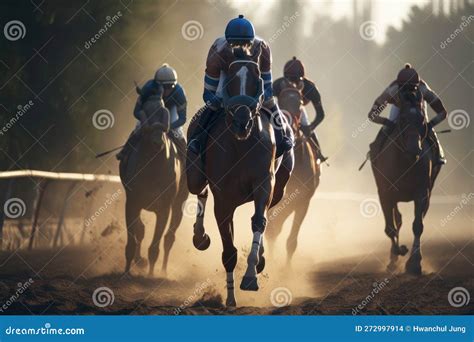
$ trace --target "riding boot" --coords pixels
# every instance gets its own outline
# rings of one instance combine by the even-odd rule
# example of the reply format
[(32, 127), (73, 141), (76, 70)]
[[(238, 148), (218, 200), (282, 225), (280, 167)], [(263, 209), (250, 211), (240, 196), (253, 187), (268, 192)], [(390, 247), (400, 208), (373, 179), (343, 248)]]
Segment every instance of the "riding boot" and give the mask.
[(175, 132), (171, 131), (167, 134), (176, 146), (177, 150), (177, 154), (183, 168), (186, 162), (186, 146), (187, 148), (186, 140), (183, 135), (179, 132)]
[(198, 119), (199, 121), (191, 135), (187, 146), (188, 150), (196, 155), (200, 155), (203, 151), (204, 147), (205, 147), (207, 142), (208, 128), (209, 123), (216, 112), (217, 111), (213, 109), (207, 105), (199, 110), (200, 114)]
[(377, 157), (382, 150), (383, 147), (388, 137), (392, 132), (394, 126), (391, 126), (383, 125), (379, 131), (374, 141), (369, 145), (370, 151), (370, 158), (373, 160)]
[(434, 152), (434, 157), (435, 165), (443, 165), (447, 162), (445, 158), (444, 151), (441, 145), (437, 135), (434, 129), (430, 125), (430, 128), (428, 132), (430, 145)]
[(267, 110), (271, 111), (271, 121), (273, 124), (274, 131), (276, 143), (276, 159), (282, 155), (286, 152), (292, 149), (294, 145), (294, 141), (292, 136), (288, 136), (286, 133), (286, 125), (282, 124), (287, 121), (277, 105), (273, 104), (273, 106)]
[(119, 160), (123, 160), (128, 157), (132, 150), (134, 150), (138, 143), (140, 136), (139, 132), (133, 131), (129, 136), (126, 143), (125, 144), (121, 151), (117, 154), (116, 155), (116, 159)]

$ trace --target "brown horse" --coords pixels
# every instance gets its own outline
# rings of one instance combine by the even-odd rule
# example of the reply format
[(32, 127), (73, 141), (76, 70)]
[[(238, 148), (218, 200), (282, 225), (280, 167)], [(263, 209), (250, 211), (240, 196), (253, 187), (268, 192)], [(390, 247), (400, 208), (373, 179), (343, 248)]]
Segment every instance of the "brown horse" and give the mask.
[[(275, 158), (275, 138), (270, 118), (261, 106), (263, 86), (257, 61), (260, 54), (260, 49), (249, 53), (237, 49), (227, 71), (227, 80), (224, 84), (223, 104), (225, 109), (221, 112), (209, 131), (209, 136), (203, 165), (198, 167), (188, 160), (187, 173), (190, 192), (198, 195), (199, 205), (193, 240), (195, 247), (202, 250), (208, 247), (210, 241), (202, 224), (205, 208), (208, 183), (215, 200), (214, 211), (223, 245), (222, 261), (227, 274), (227, 306), (235, 306), (234, 283), (234, 271), (237, 261), (237, 250), (234, 244), (234, 231), (233, 216), (236, 208), (247, 202), (254, 202), (255, 213), (250, 221), (253, 233), (252, 246), (247, 260), (248, 266), (240, 286), (243, 291), (258, 291), (257, 274), (263, 271), (265, 265), (263, 237), (267, 221), (267, 212), (270, 206), (278, 202), (282, 196), (293, 166), (293, 152), (289, 151), (280, 158)], [(194, 120), (191, 124), (188, 134), (193, 130), (198, 120)], [(285, 126), (287, 134), (291, 134), (290, 128)]]
[(269, 242), (274, 245), (276, 238), (281, 232), (284, 223), (291, 214), (294, 213), (293, 221), (290, 234), (287, 240), (287, 263), (290, 264), (297, 246), (298, 235), (303, 221), (308, 211), (310, 201), (320, 183), (321, 166), (318, 158), (317, 162), (314, 155), (314, 151), (309, 140), (304, 136), (299, 128), (302, 105), (302, 95), (298, 88), (290, 87), (281, 91), (278, 100), (279, 105), (284, 114), (287, 116), (293, 130), (296, 140), (294, 151), (295, 157), (295, 166), (285, 191), (285, 195), (278, 205), (270, 209), (268, 216), (269, 218), (269, 225), (267, 229), (267, 237)]
[(387, 268), (390, 272), (396, 269), (398, 256), (405, 255), (408, 251), (407, 247), (399, 244), (399, 233), (402, 223), (402, 217), (397, 206), (398, 202), (407, 202), (414, 201), (415, 209), (415, 218), (413, 224), (414, 241), (410, 257), (406, 263), (406, 272), (417, 275), (421, 274), (421, 255), (420, 238), (423, 231), (423, 219), (427, 212), (429, 207), (431, 193), (436, 179), (442, 166), (433, 164), (433, 155), (427, 136), (428, 129), (426, 115), (423, 111), (412, 112), (401, 110), (399, 118), (395, 128), (389, 136), (388, 141), (381, 152), (371, 159), (372, 168), (378, 190), (379, 197), (385, 220), (385, 232), (391, 240), (390, 262)]
[(181, 171), (177, 150), (167, 136), (170, 123), (170, 116), (168, 111), (163, 105), (161, 96), (151, 96), (143, 106), (148, 119), (148, 125), (141, 127), (141, 139), (136, 149), (130, 153), (129, 157), (120, 162), (120, 177), (126, 191), (126, 220), (127, 228), (126, 263), (125, 272), (129, 272), (133, 261), (139, 265), (144, 265), (144, 260), (140, 255), (141, 245), (144, 235), (144, 225), (140, 218), (141, 209), (154, 212), (156, 216), (156, 222), (154, 235), (148, 251), (149, 269), (149, 275), (153, 274), (155, 264), (158, 258), (160, 241), (165, 230), (170, 214), (171, 220), (164, 241), (163, 271), (166, 272), (169, 255), (175, 239), (175, 233), (183, 217), (182, 206), (188, 195), (186, 180)]

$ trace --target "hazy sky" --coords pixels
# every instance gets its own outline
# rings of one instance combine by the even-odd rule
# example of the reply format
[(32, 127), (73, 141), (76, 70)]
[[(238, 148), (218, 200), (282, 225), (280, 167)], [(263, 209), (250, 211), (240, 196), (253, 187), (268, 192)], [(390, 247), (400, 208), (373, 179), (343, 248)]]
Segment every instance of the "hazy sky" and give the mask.
[[(386, 29), (390, 26), (400, 28), (403, 20), (407, 18), (411, 7), (415, 5), (422, 7), (430, 3), (430, 0), (372, 0), (372, 6), (373, 11), (372, 16), (372, 20), (376, 22), (378, 30), (375, 40), (380, 43), (384, 41)], [(317, 15), (328, 15), (336, 19), (344, 18), (352, 18), (353, 0), (301, 0), (298, 2), (308, 4), (304, 14), (306, 16), (305, 21), (309, 24), (313, 20), (317, 18)], [(267, 12), (272, 6), (276, 6), (279, 1), (286, 1), (284, 0), (267, 0), (263, 1), (247, 0), (231, 0), (230, 3), (234, 8), (242, 10), (256, 10), (263, 13)], [(371, 0), (359, 0), (360, 4), (371, 2)]]

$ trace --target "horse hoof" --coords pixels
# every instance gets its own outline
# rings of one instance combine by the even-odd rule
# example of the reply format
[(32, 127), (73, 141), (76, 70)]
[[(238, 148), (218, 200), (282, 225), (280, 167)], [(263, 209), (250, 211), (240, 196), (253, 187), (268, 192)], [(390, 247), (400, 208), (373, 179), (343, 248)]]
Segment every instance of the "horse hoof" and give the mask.
[(414, 260), (410, 258), (406, 263), (405, 268), (407, 274), (418, 276), (422, 275), (422, 270), (421, 263), (418, 261)]
[(240, 285), (240, 289), (244, 291), (258, 291), (259, 289), (257, 281), (257, 277), (252, 277), (244, 276)]
[(261, 273), (264, 270), (265, 266), (265, 258), (264, 256), (260, 256), (259, 258), (259, 262), (257, 266), (256, 265), (257, 274)]
[(137, 266), (137, 267), (141, 268), (145, 268), (148, 264), (148, 263), (147, 259), (143, 258), (144, 257), (140, 257), (134, 260), (134, 261)]
[(229, 308), (234, 308), (236, 307), (236, 303), (235, 299), (229, 299), (229, 297), (226, 301), (226, 307)]
[(405, 245), (401, 245), (399, 248), (399, 255), (404, 256), (408, 253), (409, 250), (408, 249)]
[(196, 249), (203, 251), (208, 249), (210, 245), (210, 237), (205, 232), (203, 236), (199, 236), (195, 235), (193, 237), (193, 243)]
[(397, 270), (397, 266), (396, 263), (392, 262), (388, 264), (386, 269), (388, 273), (389, 272), (392, 273), (396, 271)]

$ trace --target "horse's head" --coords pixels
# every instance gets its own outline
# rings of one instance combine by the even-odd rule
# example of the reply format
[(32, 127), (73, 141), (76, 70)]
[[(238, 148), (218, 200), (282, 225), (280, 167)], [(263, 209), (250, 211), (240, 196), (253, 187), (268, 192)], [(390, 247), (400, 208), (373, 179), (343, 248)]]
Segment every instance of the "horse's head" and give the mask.
[(252, 54), (247, 50), (242, 48), (234, 49), (234, 59), (229, 65), (227, 76), (223, 91), (223, 102), (227, 116), (226, 120), (230, 127), (235, 137), (239, 140), (245, 140), (249, 137), (254, 125), (255, 119), (262, 101), (263, 93), (263, 81), (260, 76), (258, 61), (260, 50), (256, 50)]
[(406, 153), (411, 158), (418, 160), (422, 152), (422, 148), (423, 142), (427, 135), (428, 129), (426, 118), (422, 107), (423, 99), (420, 97), (422, 93), (415, 91), (403, 91), (399, 94), (403, 99), (402, 103), (409, 103), (409, 106), (402, 106), (400, 109), (400, 113), (397, 125), (398, 129), (398, 138), (399, 144), (404, 153)]
[(301, 119), (301, 109), (303, 102), (301, 91), (300, 89), (293, 87), (285, 87), (280, 93), (278, 97), (278, 104), (281, 110), (285, 115), (293, 130), (295, 134), (299, 131), (299, 127)]
[(147, 117), (147, 124), (142, 130), (143, 138), (147, 146), (152, 146), (155, 150), (162, 151), (166, 145), (166, 137), (165, 133), (168, 132), (170, 124), (170, 115), (168, 109), (164, 105), (161, 94), (157, 94), (149, 97), (142, 107)]

